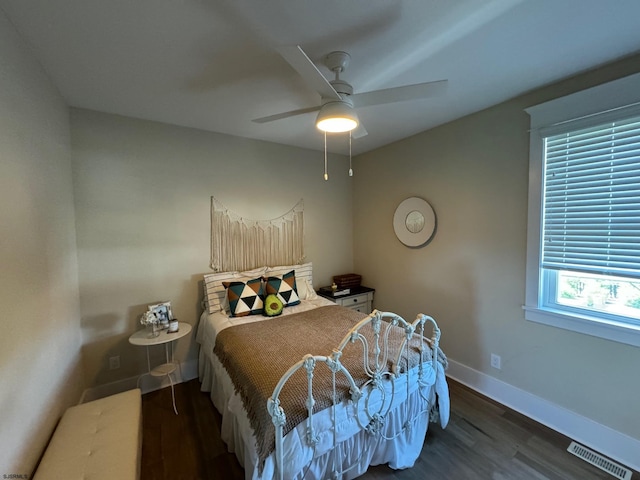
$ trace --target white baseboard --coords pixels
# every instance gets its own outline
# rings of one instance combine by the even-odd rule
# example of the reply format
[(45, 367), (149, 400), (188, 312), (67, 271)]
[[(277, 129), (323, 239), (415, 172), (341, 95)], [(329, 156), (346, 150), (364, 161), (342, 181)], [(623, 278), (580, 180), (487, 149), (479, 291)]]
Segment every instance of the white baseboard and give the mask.
[(449, 358), (447, 376), (512, 409), (624, 465), (640, 472), (640, 440), (634, 438), (603, 425), (542, 398), (457, 362)]
[[(83, 403), (136, 388), (138, 388), (138, 381), (143, 394), (171, 386), (168, 377), (161, 378), (153, 377), (147, 374), (142, 374), (144, 375), (132, 377), (86, 389), (84, 390), (79, 403)], [(175, 372), (171, 374), (174, 384), (185, 382), (198, 377), (198, 371), (197, 360), (193, 360), (180, 363), (180, 367)]]

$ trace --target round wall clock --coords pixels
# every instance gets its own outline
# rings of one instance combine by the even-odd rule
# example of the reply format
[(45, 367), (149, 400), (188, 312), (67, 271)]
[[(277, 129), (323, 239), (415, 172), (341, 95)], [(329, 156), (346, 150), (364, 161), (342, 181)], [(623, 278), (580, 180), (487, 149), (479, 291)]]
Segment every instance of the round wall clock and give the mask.
[(395, 212), (393, 220), (393, 225), (396, 236), (405, 245), (411, 247), (419, 247), (424, 245), (431, 240), (434, 234), (436, 226), (436, 217), (433, 209), (427, 201), (417, 197), (410, 197), (400, 203)]

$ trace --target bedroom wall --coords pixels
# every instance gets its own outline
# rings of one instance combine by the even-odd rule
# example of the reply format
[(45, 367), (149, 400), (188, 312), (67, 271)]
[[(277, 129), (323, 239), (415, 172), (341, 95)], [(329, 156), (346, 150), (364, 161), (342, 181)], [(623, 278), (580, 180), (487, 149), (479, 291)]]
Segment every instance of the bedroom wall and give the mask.
[[(71, 121), (82, 324), (87, 382), (92, 387), (126, 379), (147, 370), (144, 348), (129, 346), (128, 337), (139, 328), (139, 315), (152, 303), (170, 300), (176, 318), (196, 326), (200, 313), (202, 275), (210, 272), (210, 196), (214, 196), (231, 210), (247, 218), (268, 219), (283, 215), (302, 198), (304, 202), (306, 256), (314, 265), (314, 282), (317, 287), (329, 283), (332, 275), (352, 271), (352, 178), (337, 173), (340, 164), (346, 168), (347, 158), (330, 156), (331, 179), (323, 181), (323, 153), (275, 144), (84, 110), (71, 109)], [(177, 359), (193, 365), (198, 356), (193, 336), (178, 342)], [(110, 356), (121, 356), (121, 369), (109, 371), (108, 362)], [(156, 347), (156, 361), (160, 360), (164, 350)]]
[[(632, 437), (640, 440), (640, 417), (637, 406), (640, 384), (637, 380), (637, 367), (640, 363), (640, 348), (525, 321), (522, 308), (524, 303), (528, 173), (529, 119), (523, 108), (639, 71), (640, 57), (635, 57), (545, 88), (358, 157), (356, 165), (361, 173), (355, 180), (354, 199), (354, 269), (362, 274), (365, 283), (376, 288), (375, 308), (391, 310), (413, 319), (418, 311), (433, 315), (443, 329), (442, 344), (445, 352), (455, 361)], [(419, 196), (431, 203), (437, 215), (437, 231), (431, 243), (420, 249), (408, 249), (396, 239), (392, 226), (393, 214), (399, 203), (409, 196)], [(490, 353), (502, 356), (502, 371), (490, 367)], [(371, 190), (385, 193), (372, 197)]]
[(0, 337), (0, 475), (30, 475), (64, 409), (79, 400), (83, 387), (80, 351), (81, 339), (79, 315), (78, 287), (70, 154), (68, 110), (61, 97), (11, 24), (0, 9), (0, 189), (0, 223), (2, 230), (0, 245), (0, 323), (2, 330)]

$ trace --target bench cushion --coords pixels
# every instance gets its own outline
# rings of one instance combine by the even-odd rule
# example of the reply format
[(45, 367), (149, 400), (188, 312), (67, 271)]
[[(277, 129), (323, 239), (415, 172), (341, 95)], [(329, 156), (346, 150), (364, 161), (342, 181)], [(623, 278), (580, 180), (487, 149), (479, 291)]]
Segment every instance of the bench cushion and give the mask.
[(138, 479), (140, 471), (142, 425), (141, 402), (141, 390), (135, 389), (69, 408), (62, 417), (47, 448), (33, 480), (49, 480), (62, 479), (67, 480)]

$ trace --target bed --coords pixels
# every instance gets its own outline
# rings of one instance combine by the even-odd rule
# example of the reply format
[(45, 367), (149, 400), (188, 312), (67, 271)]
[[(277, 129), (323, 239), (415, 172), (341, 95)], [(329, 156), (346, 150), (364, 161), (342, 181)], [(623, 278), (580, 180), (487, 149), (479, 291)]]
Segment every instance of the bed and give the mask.
[[(206, 308), (200, 319), (196, 338), (199, 345), (199, 376), (202, 390), (210, 393), (211, 400), (222, 416), (221, 437), (243, 466), (246, 480), (289, 479), (354, 478), (363, 474), (370, 465), (387, 464), (394, 469), (411, 468), (420, 454), (430, 420), (446, 426), (449, 415), (448, 390), (445, 376), (446, 358), (438, 347), (440, 332), (433, 318), (420, 314), (410, 323), (394, 313), (375, 311), (367, 315), (339, 306), (315, 293), (312, 287), (312, 266), (308, 264), (255, 269), (243, 272), (227, 272), (205, 276)], [(298, 300), (283, 308), (281, 316), (269, 317), (258, 314), (234, 316), (229, 313), (230, 307), (224, 283), (249, 283), (257, 279), (284, 278), (288, 275)]]

